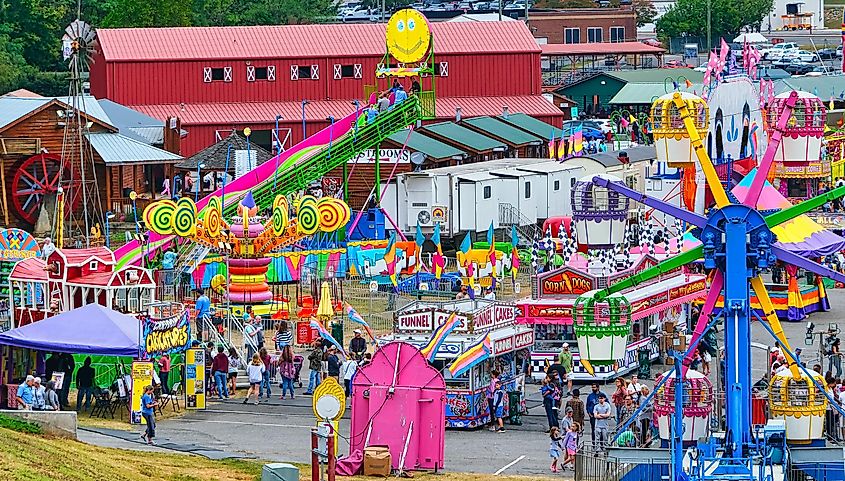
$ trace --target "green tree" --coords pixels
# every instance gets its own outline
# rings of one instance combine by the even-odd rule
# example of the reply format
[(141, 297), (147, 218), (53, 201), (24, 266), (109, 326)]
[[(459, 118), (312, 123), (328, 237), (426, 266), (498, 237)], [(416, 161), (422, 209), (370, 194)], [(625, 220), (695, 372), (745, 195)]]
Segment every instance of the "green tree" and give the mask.
[(190, 26), (194, 17), (193, 6), (191, 0), (111, 0), (107, 13), (98, 27), (159, 27)]
[(43, 70), (51, 70), (60, 66), (61, 41), (71, 3), (67, 0), (6, 0), (0, 3), (0, 26), (4, 27), (10, 40), (23, 48), (22, 54), (28, 64)]
[(19, 88), (20, 82), (25, 72), (32, 70), (27, 64), (23, 54), (23, 48), (20, 41), (13, 41), (8, 34), (8, 27), (0, 25), (0, 93), (4, 93)]
[[(241, 21), (242, 25), (271, 25), (304, 24), (333, 19), (337, 12), (337, 6), (334, 0), (255, 0), (248, 3)], [(311, 39), (316, 42), (320, 39)]]
[(646, 24), (653, 22), (657, 15), (657, 11), (652, 1), (650, 0), (632, 0), (632, 6), (636, 15), (637, 26), (641, 27)]
[(596, 3), (592, 0), (541, 0), (536, 3), (536, 8), (596, 8)]
[[(724, 37), (732, 40), (745, 26), (757, 26), (771, 12), (773, 5), (773, 0), (710, 0), (711, 8), (711, 38)], [(707, 0), (680, 0), (655, 22), (658, 34), (665, 37), (676, 37), (685, 35), (696, 36), (706, 36)]]

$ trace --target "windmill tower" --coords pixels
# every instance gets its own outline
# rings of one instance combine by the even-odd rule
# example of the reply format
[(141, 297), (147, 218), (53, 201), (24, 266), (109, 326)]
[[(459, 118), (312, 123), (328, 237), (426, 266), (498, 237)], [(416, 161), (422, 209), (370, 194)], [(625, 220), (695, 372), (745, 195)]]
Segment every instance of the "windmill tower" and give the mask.
[(60, 120), (64, 120), (64, 132), (61, 158), (72, 167), (62, 171), (59, 181), (61, 188), (58, 194), (55, 219), (53, 230), (57, 245), (72, 247), (89, 247), (99, 239), (103, 216), (92, 148), (86, 137), (89, 132), (90, 124), (85, 116), (86, 109), (83, 83), (93, 56), (96, 33), (90, 25), (77, 18), (66, 28), (63, 37), (63, 57), (68, 63), (70, 73), (69, 78), (68, 104), (71, 108), (64, 112), (59, 112)]

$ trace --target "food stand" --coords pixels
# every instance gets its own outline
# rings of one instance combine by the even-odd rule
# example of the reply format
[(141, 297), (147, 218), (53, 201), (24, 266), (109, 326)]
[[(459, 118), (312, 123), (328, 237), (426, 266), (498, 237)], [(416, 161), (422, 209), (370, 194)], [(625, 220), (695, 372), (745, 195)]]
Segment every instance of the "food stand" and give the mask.
[[(483, 426), (490, 421), (485, 392), (490, 382), (490, 373), (493, 368), (499, 369), (505, 392), (519, 392), (521, 400), (524, 389), (525, 374), (529, 360), (529, 349), (534, 343), (534, 332), (531, 328), (516, 324), (515, 305), (483, 299), (465, 299), (445, 302), (416, 301), (397, 311), (394, 316), (394, 332), (379, 339), (379, 342), (398, 340), (422, 347), (426, 345), (434, 329), (443, 323), (454, 311), (461, 322), (449, 335), (435, 356), (433, 366), (441, 372), (446, 382), (446, 426), (452, 428), (474, 428)], [(492, 352), (488, 360), (473, 367), (466, 373), (457, 377), (452, 377), (447, 367), (458, 356), (489, 332)], [(505, 403), (505, 416), (509, 415), (510, 404), (507, 396)]]

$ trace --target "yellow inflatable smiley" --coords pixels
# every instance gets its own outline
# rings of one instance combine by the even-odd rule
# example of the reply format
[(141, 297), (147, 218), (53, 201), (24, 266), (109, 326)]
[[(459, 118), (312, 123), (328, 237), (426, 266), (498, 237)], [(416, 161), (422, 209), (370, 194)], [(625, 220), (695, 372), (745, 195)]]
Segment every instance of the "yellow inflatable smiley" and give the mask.
[(388, 51), (399, 63), (414, 63), (420, 61), (428, 51), (430, 44), (430, 26), (426, 17), (417, 10), (408, 8), (400, 10), (391, 16), (387, 24), (386, 35)]

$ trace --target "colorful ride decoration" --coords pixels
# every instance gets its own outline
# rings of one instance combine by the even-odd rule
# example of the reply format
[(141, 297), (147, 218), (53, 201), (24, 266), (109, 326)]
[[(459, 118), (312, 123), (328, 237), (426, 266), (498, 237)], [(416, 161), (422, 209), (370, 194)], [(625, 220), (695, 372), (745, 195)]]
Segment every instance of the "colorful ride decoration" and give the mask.
[(770, 419), (783, 419), (786, 426), (786, 440), (791, 443), (804, 444), (823, 439), (825, 416), (828, 401), (824, 394), (820, 391), (816, 384), (826, 389), (825, 379), (815, 371), (803, 370), (799, 379), (794, 378), (791, 372), (787, 369), (781, 369), (773, 375), (769, 385), (768, 398)]
[[(651, 108), (651, 121), (658, 162), (666, 162), (668, 166), (680, 168), (694, 168), (696, 157), (690, 135), (685, 126), (679, 110), (673, 100), (675, 92), (663, 95), (654, 101)], [(687, 106), (694, 122), (695, 130), (699, 138), (706, 138), (708, 132), (709, 110), (706, 102), (698, 96), (684, 92), (679, 92), (682, 100)]]
[[(707, 435), (709, 429), (714, 400), (712, 384), (707, 377), (697, 371), (688, 369), (683, 382), (683, 444), (688, 445), (694, 444), (698, 439)], [(667, 442), (671, 439), (671, 432), (672, 418), (675, 413), (675, 398), (676, 378), (673, 370), (659, 375), (654, 384), (658, 385), (664, 376), (669, 376), (665, 383), (656, 391), (654, 399), (654, 414), (659, 430), (660, 439)]]
[[(145, 209), (143, 217), (150, 230), (159, 235), (176, 235), (210, 248), (218, 253), (228, 255), (228, 298), (231, 302), (251, 304), (270, 301), (273, 295), (267, 282), (268, 269), (272, 261), (269, 254), (292, 246), (305, 237), (321, 233), (332, 233), (344, 227), (349, 221), (351, 213), (347, 204), (341, 200), (333, 198), (318, 199), (307, 195), (296, 200), (296, 217), (290, 218), (289, 204), (285, 196), (277, 196), (274, 201), (270, 217), (262, 216), (251, 194), (247, 193), (238, 205), (236, 213), (230, 224), (223, 220), (220, 198), (212, 197), (203, 211), (204, 218), (198, 219), (196, 206), (190, 198), (182, 198), (177, 201), (161, 200), (151, 204)], [(217, 277), (220, 273), (216, 270), (210, 273), (212, 279), (217, 279), (213, 286), (217, 291), (225, 288)]]
[(624, 296), (618, 294), (612, 295), (601, 301), (596, 299), (595, 290), (587, 292), (575, 300), (573, 307), (575, 317), (574, 330), (577, 338), (581, 364), (590, 374), (594, 375), (593, 365), (609, 365), (623, 359), (625, 355), (629, 336), (632, 328), (631, 317), (631, 305)]
[[(573, 216), (578, 243), (593, 248), (610, 248), (616, 245), (623, 243), (630, 202), (628, 198), (606, 188), (596, 185), (593, 181), (593, 176), (587, 176), (577, 181), (571, 193)], [(622, 184), (622, 180), (614, 176), (606, 174), (597, 176), (615, 183)]]

